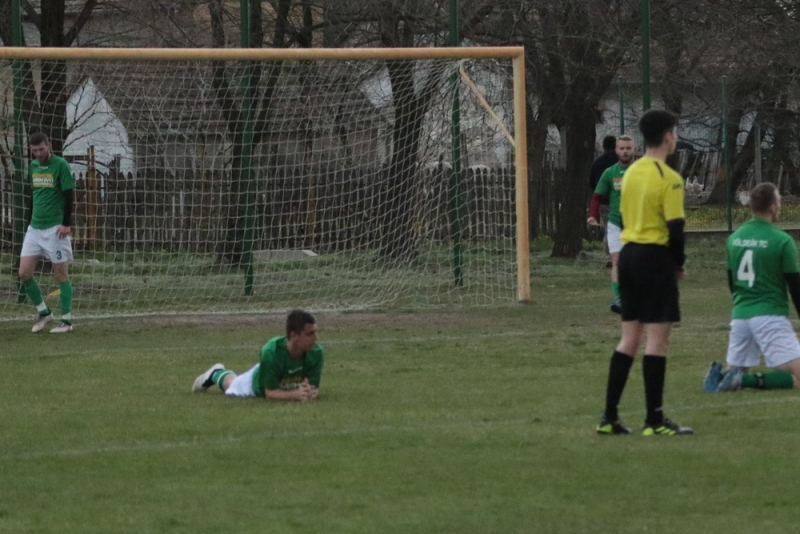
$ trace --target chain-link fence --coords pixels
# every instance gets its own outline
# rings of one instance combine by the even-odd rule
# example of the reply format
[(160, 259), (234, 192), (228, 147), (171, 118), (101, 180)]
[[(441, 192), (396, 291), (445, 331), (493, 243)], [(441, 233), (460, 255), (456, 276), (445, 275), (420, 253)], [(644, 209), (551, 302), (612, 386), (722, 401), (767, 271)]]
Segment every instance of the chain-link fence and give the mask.
[[(749, 80), (721, 77), (710, 82), (682, 83), (677, 94), (674, 87), (664, 84), (656, 87), (652, 104), (654, 108), (680, 109), (679, 148), (668, 161), (684, 178), (688, 231), (715, 231), (735, 228), (749, 218), (748, 191), (759, 182), (767, 181), (777, 184), (783, 196), (783, 205), (779, 225), (788, 228), (800, 228), (800, 153), (796, 112), (800, 107), (800, 97), (788, 86), (782, 91), (774, 91), (774, 84), (754, 84)], [(643, 111), (641, 81), (619, 77), (603, 104), (602, 121), (597, 128), (598, 142), (606, 135), (630, 134), (637, 142), (637, 155), (643, 152), (637, 123)]]

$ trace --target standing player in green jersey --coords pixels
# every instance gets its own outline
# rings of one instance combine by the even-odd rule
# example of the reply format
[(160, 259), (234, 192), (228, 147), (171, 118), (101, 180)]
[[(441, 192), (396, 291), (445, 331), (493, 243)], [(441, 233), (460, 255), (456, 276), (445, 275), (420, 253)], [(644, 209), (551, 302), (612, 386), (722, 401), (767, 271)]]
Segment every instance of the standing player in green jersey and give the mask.
[(316, 321), (310, 313), (300, 310), (293, 310), (286, 318), (286, 336), (272, 337), (261, 350), (259, 363), (243, 374), (237, 376), (234, 372), (224, 368), (223, 364), (217, 363), (195, 379), (192, 388), (193, 392), (203, 392), (216, 383), (227, 396), (242, 397), (263, 397), (267, 399), (304, 401), (316, 398), (319, 391), (323, 361), (323, 351), (321, 346), (316, 343)]
[(52, 264), (54, 278), (59, 283), (61, 312), (61, 323), (49, 331), (53, 333), (67, 333), (73, 330), (71, 314), (73, 288), (68, 276), (68, 264), (73, 258), (71, 243), (71, 216), (73, 211), (75, 182), (68, 163), (62, 158), (53, 154), (48, 137), (43, 133), (34, 133), (28, 141), (33, 158), (29, 168), (30, 184), (32, 188), (30, 219), (21, 250), (19, 277), (27, 295), (38, 310), (39, 315), (37, 321), (32, 328), (32, 332), (39, 332), (54, 318), (43, 299), (39, 285), (33, 277), (35, 268), (40, 257), (46, 257)]
[[(705, 391), (732, 391), (742, 388), (775, 389), (789, 389), (800, 386), (800, 345), (788, 318), (789, 311), (787, 288), (796, 309), (800, 315), (800, 273), (798, 267), (798, 251), (793, 238), (772, 224), (777, 220), (781, 204), (780, 194), (773, 183), (761, 183), (750, 192), (750, 205), (753, 217), (727, 239), (727, 267), (729, 287), (733, 297), (732, 319), (726, 360), (730, 369), (723, 377), (720, 364), (713, 361), (704, 382)], [(767, 366), (776, 370), (766, 373), (748, 373), (749, 368), (759, 365), (762, 354)]]
[(621, 237), (622, 221), (619, 208), (620, 204), (620, 194), (623, 175), (633, 160), (635, 147), (633, 139), (627, 135), (621, 135), (616, 142), (616, 153), (619, 161), (604, 171), (594, 191), (589, 210), (589, 217), (587, 221), (590, 226), (600, 226), (600, 203), (609, 205), (608, 219), (606, 232), (608, 248), (612, 263), (611, 272), (613, 301), (610, 308), (613, 313), (621, 313), (618, 277), (618, 265), (619, 253), (622, 247)]
[(627, 434), (631, 431), (619, 421), (618, 408), (634, 358), (646, 335), (645, 349), (642, 362), (646, 407), (646, 419), (642, 432), (643, 436), (692, 434), (693, 430), (666, 419), (663, 412), (663, 394), (666, 372), (666, 363), (672, 323), (680, 321), (678, 280), (684, 276), (684, 187), (682, 177), (665, 163), (666, 158), (675, 151), (677, 143), (677, 117), (665, 110), (650, 110), (642, 115), (638, 124), (646, 146), (645, 155), (630, 166), (623, 177), (620, 204), (623, 226), (622, 237), (623, 245), (619, 259), (619, 278), (622, 309), (621, 336), (610, 361), (604, 415), (595, 430), (600, 434)]

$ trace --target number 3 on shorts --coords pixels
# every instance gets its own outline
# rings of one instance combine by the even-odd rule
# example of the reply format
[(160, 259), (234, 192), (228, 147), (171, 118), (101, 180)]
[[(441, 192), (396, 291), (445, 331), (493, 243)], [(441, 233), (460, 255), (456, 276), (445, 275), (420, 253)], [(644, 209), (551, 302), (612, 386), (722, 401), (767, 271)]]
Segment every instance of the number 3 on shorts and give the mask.
[(737, 272), (737, 280), (747, 282), (748, 287), (752, 288), (755, 281), (755, 274), (753, 266), (753, 250), (746, 250), (740, 262)]

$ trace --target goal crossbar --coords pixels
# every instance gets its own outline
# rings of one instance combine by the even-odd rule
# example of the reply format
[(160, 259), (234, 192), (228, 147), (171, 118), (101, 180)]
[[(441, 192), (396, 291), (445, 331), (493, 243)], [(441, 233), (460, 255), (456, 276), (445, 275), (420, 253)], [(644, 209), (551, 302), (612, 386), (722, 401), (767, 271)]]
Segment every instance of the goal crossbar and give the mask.
[(412, 60), (435, 59), (520, 59), (524, 57), (524, 47), (453, 47), (431, 48), (298, 48), (288, 49), (266, 48), (261, 49), (179, 48), (70, 48), (48, 47), (0, 47), (0, 59), (81, 60), (167, 60), (218, 61), (339, 60), (368, 60), (407, 59)]

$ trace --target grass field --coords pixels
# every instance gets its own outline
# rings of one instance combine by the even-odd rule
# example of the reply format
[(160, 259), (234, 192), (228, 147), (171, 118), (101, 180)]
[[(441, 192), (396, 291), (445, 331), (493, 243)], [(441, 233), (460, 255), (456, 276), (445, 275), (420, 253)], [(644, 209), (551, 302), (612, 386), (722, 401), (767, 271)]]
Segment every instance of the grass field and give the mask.
[[(271, 336), (281, 333), (281, 318), (244, 316), (128, 319), (79, 322), (72, 336), (30, 335), (28, 323), (0, 321), (0, 533), (368, 533), (784, 533), (797, 532), (800, 516), (794, 491), (798, 477), (798, 393), (793, 391), (704, 394), (700, 383), (710, 360), (723, 357), (730, 305), (725, 283), (721, 241), (691, 241), (688, 279), (682, 284), (683, 322), (674, 333), (665, 394), (667, 415), (696, 429), (692, 437), (597, 436), (593, 429), (602, 411), (608, 360), (618, 336), (618, 321), (608, 310), (610, 290), (602, 253), (590, 250), (581, 261), (558, 261), (536, 254), (532, 304), (458, 311), (388, 312), (319, 315), (320, 340), (327, 352), (320, 399), (304, 404), (225, 399), (218, 391), (192, 395), (189, 388), (195, 376), (217, 360), (242, 371), (254, 363), (260, 346)], [(645, 417), (641, 373), (637, 362), (621, 405), (622, 418), (637, 429)]]

